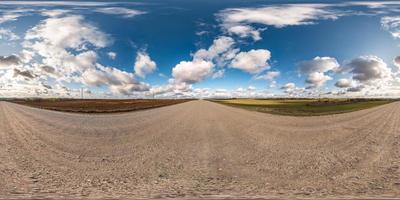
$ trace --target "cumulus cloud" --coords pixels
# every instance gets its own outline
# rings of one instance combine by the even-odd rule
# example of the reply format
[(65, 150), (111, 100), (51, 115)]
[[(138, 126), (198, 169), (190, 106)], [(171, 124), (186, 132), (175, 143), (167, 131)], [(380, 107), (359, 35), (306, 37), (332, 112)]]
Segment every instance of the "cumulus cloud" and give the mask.
[(144, 51), (140, 51), (138, 53), (137, 52), (136, 61), (134, 65), (134, 70), (136, 75), (139, 76), (143, 78), (148, 74), (152, 73), (156, 68), (156, 64), (155, 62), (151, 60), (150, 56), (145, 52)]
[(291, 96), (301, 96), (301, 94), (306, 90), (303, 88), (297, 87), (295, 83), (289, 82), (291, 83), (288, 83), (282, 86), (281, 89), (285, 93)]
[(339, 65), (336, 59), (331, 57), (316, 57), (312, 60), (306, 61), (299, 63), (299, 71), (303, 74), (308, 74), (316, 72), (324, 73), (325, 72), (332, 71), (336, 71), (339, 67)]
[(48, 45), (54, 46), (62, 48), (66, 48), (85, 49), (87, 44), (91, 44), (97, 47), (105, 47), (109, 42), (107, 35), (100, 31), (92, 25), (84, 22), (84, 18), (82, 16), (75, 15), (59, 18), (49, 18), (45, 20), (35, 27), (28, 31), (25, 37), (26, 40), (32, 40), (36, 39)]
[(130, 9), (122, 7), (106, 7), (104, 8), (100, 8), (96, 9), (96, 11), (102, 13), (115, 15), (119, 15), (126, 18), (130, 18), (138, 15), (145, 14), (146, 12), (138, 10)]
[(268, 50), (264, 49), (258, 49), (256, 50), (254, 49), (247, 52), (241, 52), (235, 56), (235, 57), (232, 61), (230, 67), (233, 68), (239, 69), (249, 73), (254, 74), (259, 73), (269, 68), (268, 60), (270, 59), (271, 55), (271, 54)]
[(313, 24), (316, 20), (323, 19), (337, 19), (341, 14), (341, 13), (328, 10), (326, 4), (284, 4), (286, 5), (268, 6), (256, 8), (232, 8), (221, 11), (218, 15), (219, 18), (222, 22), (222, 26), (225, 31), (229, 33), (238, 35), (241, 37), (250, 36), (256, 40), (260, 40), (260, 30), (253, 29), (250, 25), (253, 24), (258, 24), (280, 28), (287, 26)]
[(186, 83), (191, 84), (198, 82), (212, 75), (213, 71), (214, 64), (212, 62), (203, 60), (196, 60), (192, 61), (182, 61), (173, 68), (172, 73), (173, 78), (177, 81)]
[(233, 58), (238, 50), (233, 48), (234, 44), (235, 44), (234, 40), (230, 37), (224, 36), (220, 36), (214, 40), (211, 46), (207, 49), (200, 49), (193, 54), (193, 60), (197, 60), (214, 61), (220, 66), (224, 65), (227, 61)]
[(339, 79), (335, 84), (336, 87), (343, 88), (347, 88), (351, 86), (352, 86), (352, 81), (348, 79), (342, 78), (343, 79)]
[(333, 79), (329, 76), (324, 73), (331, 71), (335, 71), (339, 70), (339, 65), (336, 59), (331, 57), (315, 57), (314, 59), (306, 61), (300, 62), (298, 66), (299, 70), (301, 74), (307, 75), (306, 83), (310, 84), (308, 88), (316, 88), (321, 87), (328, 81)]
[(132, 73), (125, 72), (115, 68), (109, 67), (105, 67), (101, 65), (97, 65), (95, 69), (90, 69), (85, 71), (82, 75), (84, 81), (87, 85), (100, 87), (101, 86), (108, 86), (113, 93), (129, 94), (136, 91), (145, 91), (149, 90), (149, 86), (147, 84), (141, 83), (135, 80)]
[(388, 78), (390, 78), (391, 74), (391, 72), (390, 68), (388, 68), (387, 64), (380, 58), (376, 56), (361, 56), (352, 60), (348, 63), (346, 64), (345, 69), (353, 74), (353, 79), (358, 81), (362, 83), (366, 83), (377, 80), (382, 80)]
[(381, 19), (381, 24), (384, 30), (385, 30), (389, 31), (394, 38), (399, 39), (400, 39), (400, 16), (386, 16)]
[[(96, 49), (105, 47), (111, 43), (109, 36), (104, 33), (94, 26), (86, 21), (82, 16), (76, 15), (58, 15), (56, 14), (42, 21), (37, 25), (27, 31), (23, 45), (24, 49), (21, 54), (23, 58), (23, 62), (27, 65), (24, 70), (18, 69), (14, 69), (14, 76), (23, 77), (26, 82), (16, 82), (11, 79), (7, 80), (14, 85), (18, 85), (25, 84), (24, 88), (35, 88), (36, 93), (41, 95), (50, 93), (54, 95), (59, 93), (70, 94), (72, 90), (59, 89), (64, 87), (64, 82), (72, 82), (84, 87), (101, 87), (115, 94), (129, 95), (150, 90), (150, 85), (136, 80), (134, 74), (117, 69), (113, 67), (104, 66), (98, 63)], [(45, 87), (43, 82), (48, 80), (53, 77), (54, 85), (60, 85), (60, 87)], [(40, 83), (41, 88), (34, 87)], [(115, 54), (108, 54), (113, 57)], [(34, 57), (39, 59), (32, 60)]]
[(307, 88), (313, 88), (318, 87), (316, 88), (322, 87), (325, 83), (327, 81), (332, 80), (332, 77), (328, 76), (323, 73), (319, 72), (314, 72), (309, 74), (306, 80), (306, 84), (307, 83), (311, 85)]
[(193, 54), (193, 61), (182, 61), (178, 64), (172, 69), (172, 74), (173, 78), (172, 83), (174, 85), (183, 83), (188, 84), (193, 84), (203, 80), (208, 77), (217, 78), (221, 78), (224, 74), (224, 69), (215, 70), (214, 68), (217, 66), (222, 67), (228, 62), (232, 60), (236, 55), (239, 50), (234, 48), (235, 41), (230, 37), (224, 36), (220, 36), (215, 39), (208, 49), (200, 49)]
[(19, 65), (21, 62), (20, 58), (16, 55), (11, 55), (9, 56), (0, 56), (0, 69), (9, 68), (13, 66)]
[(83, 16), (74, 16), (50, 18), (44, 20), (36, 26), (31, 29), (26, 33), (24, 45), (25, 51), (33, 53), (30, 57), (36, 56), (36, 55), (42, 58), (42, 65), (50, 66), (54, 68), (56, 72), (63, 75), (60, 80), (68, 80), (75, 76), (75, 80), (79, 79), (79, 74), (86, 70), (94, 67), (97, 60), (97, 53), (88, 48), (99, 48), (104, 47), (110, 43), (108, 36), (89, 23), (85, 23)]

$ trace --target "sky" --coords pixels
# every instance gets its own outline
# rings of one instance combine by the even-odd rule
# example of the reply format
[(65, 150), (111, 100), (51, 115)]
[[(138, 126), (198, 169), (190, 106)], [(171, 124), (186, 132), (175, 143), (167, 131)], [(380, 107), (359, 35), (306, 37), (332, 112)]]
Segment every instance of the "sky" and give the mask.
[(258, 98), (281, 97), (383, 97), (400, 98), (400, 1), (331, 1), (223, 0), (143, 0), (139, 1), (0, 1), (0, 97), (120, 98)]

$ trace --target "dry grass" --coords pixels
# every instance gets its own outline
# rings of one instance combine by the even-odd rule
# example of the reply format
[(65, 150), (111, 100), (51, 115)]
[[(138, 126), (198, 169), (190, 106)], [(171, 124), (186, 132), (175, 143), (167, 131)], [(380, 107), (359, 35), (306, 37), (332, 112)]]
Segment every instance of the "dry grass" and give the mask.
[(333, 114), (343, 113), (355, 111), (370, 108), (392, 102), (395, 100), (379, 99), (226, 99), (224, 100), (214, 100), (217, 102), (229, 105), (243, 108), (256, 111), (282, 115), (305, 116), (315, 116)]

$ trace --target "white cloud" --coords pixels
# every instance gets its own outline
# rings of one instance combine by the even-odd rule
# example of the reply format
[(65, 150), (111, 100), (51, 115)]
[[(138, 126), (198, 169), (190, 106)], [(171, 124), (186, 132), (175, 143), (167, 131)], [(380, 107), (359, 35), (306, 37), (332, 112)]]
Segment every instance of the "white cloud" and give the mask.
[(149, 90), (149, 86), (147, 84), (141, 83), (135, 80), (132, 73), (125, 72), (115, 68), (110, 67), (106, 67), (99, 65), (95, 69), (93, 68), (85, 71), (82, 75), (84, 81), (87, 85), (100, 87), (101, 86), (108, 86), (111, 90), (113, 92), (118, 94), (122, 94), (126, 95), (136, 91), (145, 91)]
[(306, 83), (310, 84), (308, 88), (318, 88), (323, 86), (327, 81), (332, 80), (332, 77), (329, 76), (324, 73), (331, 71), (335, 72), (339, 69), (339, 65), (336, 59), (331, 57), (316, 57), (312, 60), (304, 61), (299, 63), (298, 68), (299, 66), (299, 72), (302, 74), (307, 75)]
[(20, 39), (18, 35), (15, 34), (15, 33), (8, 29), (2, 28), (0, 28), (0, 40), (6, 40), (11, 41)]
[(182, 61), (178, 64), (172, 69), (172, 75), (174, 79), (178, 82), (182, 82), (186, 83), (191, 84), (198, 82), (212, 75), (213, 71), (214, 64), (213, 63), (209, 61), (199, 60), (195, 60), (193, 61)]
[(172, 69), (173, 83), (175, 88), (177, 83), (193, 84), (203, 80), (208, 77), (217, 78), (221, 78), (224, 74), (224, 69), (214, 70), (215, 66), (224, 67), (227, 62), (231, 61), (239, 50), (233, 48), (235, 41), (230, 37), (224, 36), (220, 36), (214, 40), (211, 46), (207, 49), (200, 49), (193, 54), (193, 61), (182, 61), (178, 64)]
[(236, 53), (236, 50), (233, 49), (233, 45), (235, 44), (234, 40), (231, 37), (221, 36), (214, 40), (212, 45), (207, 49), (200, 49), (194, 53), (193, 58), (193, 60), (197, 60), (216, 61), (218, 65), (223, 65), (227, 60), (231, 59), (235, 55), (230, 55)]
[(108, 52), (107, 54), (110, 59), (115, 60), (117, 56), (118, 55), (114, 52)]
[(213, 79), (220, 78), (222, 78), (224, 76), (225, 70), (223, 69), (216, 71), (212, 76)]
[(278, 71), (270, 71), (262, 75), (260, 75), (255, 77), (256, 80), (264, 80), (273, 81), (276, 77), (280, 76), (280, 72)]
[(328, 10), (328, 4), (282, 4), (284, 5), (269, 6), (254, 8), (232, 8), (221, 11), (218, 15), (219, 18), (222, 22), (222, 28), (227, 32), (231, 34), (235, 34), (241, 37), (250, 36), (255, 40), (260, 40), (260, 30), (253, 29), (250, 25), (253, 24), (259, 24), (268, 26), (272, 26), (280, 28), (287, 26), (313, 24), (320, 19), (336, 19), (342, 15), (341, 13)]
[(152, 73), (156, 68), (156, 64), (155, 62), (151, 60), (150, 56), (145, 52), (144, 51), (140, 51), (137, 53), (136, 60), (134, 67), (135, 75), (137, 75), (143, 78), (148, 74)]
[[(19, 77), (30, 78), (30, 84), (23, 83), (25, 88), (33, 87), (40, 80), (45, 81), (52, 77), (56, 84), (63, 86), (64, 82), (73, 82), (79, 84), (83, 87), (87, 86), (92, 87), (101, 87), (110, 91), (116, 95), (128, 95), (149, 90), (150, 85), (135, 80), (134, 74), (122, 71), (112, 67), (105, 67), (98, 63), (96, 49), (104, 47), (111, 43), (108, 36), (97, 28), (84, 20), (83, 16), (71, 15), (63, 17), (59, 15), (55, 15), (56, 17), (47, 18), (31, 29), (27, 31), (23, 45), (24, 49), (21, 55), (23, 55), (23, 63), (30, 64), (23, 68), (30, 68), (34, 74), (31, 77), (26, 69), (13, 72)], [(53, 88), (43, 86), (44, 88), (39, 89), (43, 95), (43, 91), (52, 92)], [(32, 61), (32, 57), (39, 58)], [(15, 80), (12, 84), (16, 85)], [(112, 56), (115, 54), (108, 54)]]
[(47, 10), (41, 11), (41, 15), (51, 17), (58, 17), (65, 14), (69, 12), (69, 10), (53, 9), (55, 10)]
[(271, 55), (271, 54), (268, 50), (264, 49), (260, 49), (254, 50), (254, 49), (247, 52), (241, 52), (238, 54), (236, 56), (232, 61), (230, 67), (242, 70), (249, 73), (254, 74), (259, 73), (269, 68), (268, 60), (270, 59)]
[(95, 27), (90, 24), (84, 22), (84, 17), (75, 15), (59, 18), (49, 18), (45, 20), (37, 26), (28, 31), (25, 37), (26, 40), (30, 40), (37, 39), (49, 45), (56, 46), (62, 48), (67, 48), (84, 49), (87, 47), (85, 45), (91, 44), (97, 47), (105, 47), (109, 42), (107, 35), (101, 32)]
[(16, 20), (20, 17), (22, 16), (22, 14), (9, 12), (10, 13), (6, 13), (0, 16), (0, 24), (11, 21), (15, 21)]
[(298, 97), (302, 96), (305, 90), (306, 89), (298, 87), (295, 85), (296, 84), (291, 82), (286, 84), (281, 87), (281, 90), (284, 90), (282, 91), (290, 96), (293, 96)]
[(355, 1), (351, 2), (347, 2), (343, 4), (346, 6), (367, 6), (369, 8), (373, 8), (371, 9), (378, 8), (385, 8), (389, 6), (400, 5), (400, 2), (396, 1)]
[(352, 86), (352, 81), (348, 79), (342, 78), (343, 79), (339, 79), (335, 84), (336, 87), (343, 88), (347, 88)]
[(228, 33), (237, 35), (242, 38), (251, 37), (252, 37), (254, 41), (257, 41), (262, 39), (260, 35), (260, 30), (257, 30), (252, 27), (248, 25), (236, 25), (228, 27), (227, 26), (227, 31)]
[(338, 70), (339, 66), (339, 65), (336, 59), (331, 57), (318, 57), (318, 56), (313, 59), (314, 60), (304, 61), (300, 63), (299, 64), (299, 71), (303, 74), (309, 74), (315, 72), (320, 72), (322, 73), (330, 71), (334, 71)]
[(400, 16), (386, 16), (381, 19), (381, 24), (384, 30), (385, 30), (389, 31), (394, 38), (399, 39), (400, 39)]
[(122, 7), (107, 7), (103, 8), (99, 8), (95, 10), (98, 12), (99, 12), (107, 14), (118, 15), (122, 16), (126, 18), (130, 18), (138, 15), (145, 14), (146, 12), (138, 10), (130, 9)]
[(317, 88), (322, 87), (325, 83), (327, 81), (332, 80), (332, 77), (328, 76), (323, 73), (319, 72), (314, 72), (309, 74), (306, 80), (306, 83), (310, 84), (309, 88)]

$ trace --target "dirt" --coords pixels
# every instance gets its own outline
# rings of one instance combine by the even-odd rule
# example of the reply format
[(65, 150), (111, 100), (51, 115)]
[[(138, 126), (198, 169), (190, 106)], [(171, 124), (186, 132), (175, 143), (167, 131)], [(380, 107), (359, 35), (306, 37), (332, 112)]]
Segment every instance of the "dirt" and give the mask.
[(22, 99), (12, 100), (11, 102), (34, 107), (52, 110), (68, 112), (89, 113), (111, 113), (126, 112), (154, 108), (176, 104), (186, 102), (191, 100), (189, 99), (129, 99), (125, 100), (105, 99), (42, 99), (26, 100)]
[(44, 110), (0, 101), (0, 198), (8, 199), (13, 198), (148, 198), (292, 198), (400, 198), (400, 101), (369, 109), (350, 113), (318, 117), (299, 117), (279, 116), (245, 110), (206, 101), (191, 101), (185, 103), (153, 109), (127, 113), (100, 115), (69, 113)]

